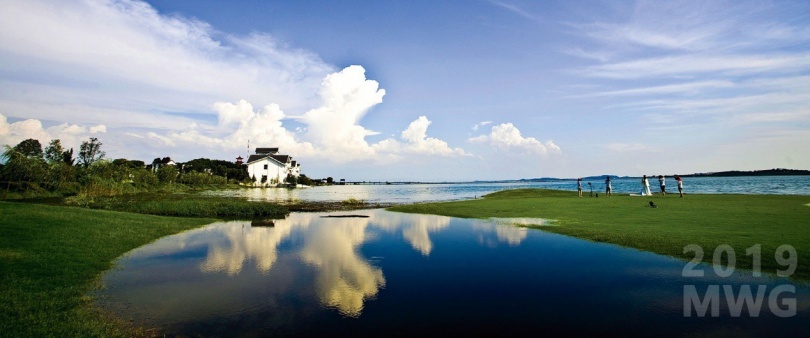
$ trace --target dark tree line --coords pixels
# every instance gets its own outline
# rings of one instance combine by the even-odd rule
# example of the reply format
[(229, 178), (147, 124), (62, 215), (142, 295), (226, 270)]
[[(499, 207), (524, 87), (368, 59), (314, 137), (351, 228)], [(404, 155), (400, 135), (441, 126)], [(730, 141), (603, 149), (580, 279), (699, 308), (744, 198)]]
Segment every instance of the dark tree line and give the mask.
[(27, 139), (12, 147), (6, 145), (0, 159), (0, 189), (0, 193), (7, 195), (11, 193), (23, 193), (69, 195), (84, 194), (89, 196), (112, 195), (150, 191), (175, 187), (176, 182), (192, 187), (199, 185), (223, 184), (241, 182), (249, 179), (245, 168), (228, 161), (204, 159), (198, 159), (172, 166), (161, 166), (156, 170), (147, 169), (146, 164), (142, 161), (121, 158), (110, 161), (105, 158), (106, 154), (102, 149), (103, 143), (96, 138), (90, 138), (82, 143), (75, 158), (73, 148), (65, 149), (59, 139), (52, 140), (44, 150), (41, 143), (34, 139)]

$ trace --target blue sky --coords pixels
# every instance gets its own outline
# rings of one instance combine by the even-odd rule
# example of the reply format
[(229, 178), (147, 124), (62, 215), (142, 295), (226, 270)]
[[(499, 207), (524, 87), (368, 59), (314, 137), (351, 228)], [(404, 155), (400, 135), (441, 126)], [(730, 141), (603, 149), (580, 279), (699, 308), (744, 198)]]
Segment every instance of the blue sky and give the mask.
[(247, 146), (277, 147), (301, 161), (307, 176), (346, 178), (352, 180), (455, 180), (572, 177), (603, 174), (644, 175), (781, 168), (810, 169), (806, 148), (810, 141), (810, 5), (805, 1), (376, 1), (32, 1), (4, 1), (0, 13), (0, 143), (13, 145), (30, 136), (44, 143), (55, 137), (74, 147), (89, 136), (99, 137), (109, 157), (146, 160), (168, 156), (181, 162), (199, 157), (226, 159), (247, 155)]

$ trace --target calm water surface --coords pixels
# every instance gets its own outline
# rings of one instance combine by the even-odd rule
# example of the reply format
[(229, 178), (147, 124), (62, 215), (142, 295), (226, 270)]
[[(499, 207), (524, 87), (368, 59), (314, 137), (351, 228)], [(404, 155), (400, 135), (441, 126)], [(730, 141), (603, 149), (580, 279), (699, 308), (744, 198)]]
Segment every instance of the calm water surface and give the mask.
[[(566, 334), (606, 336), (611, 334), (657, 336), (726, 335), (743, 336), (810, 336), (810, 289), (785, 279), (751, 276), (751, 272), (739, 271), (727, 278), (717, 277), (711, 268), (699, 266), (707, 274), (700, 278), (681, 277), (685, 262), (663, 256), (508, 225), (508, 220), (490, 221), (395, 213), (382, 210), (351, 211), (367, 218), (329, 218), (347, 213), (294, 213), (270, 226), (238, 221), (217, 223), (162, 239), (126, 254), (103, 279), (104, 289), (98, 292), (98, 305), (122, 317), (170, 335), (241, 336), (533, 336)], [(732, 318), (722, 293), (719, 318), (684, 317), (684, 285), (694, 285), (701, 295), (712, 285), (729, 285), (735, 290), (764, 285), (768, 293), (780, 284), (796, 287), (796, 291), (774, 299), (780, 304), (788, 298), (796, 299), (798, 314), (789, 318), (776, 317), (768, 307), (768, 294), (757, 318), (744, 309), (740, 318)], [(521, 219), (522, 223), (542, 223), (546, 220)]]
[[(245, 197), (252, 200), (285, 201), (289, 200), (322, 201), (341, 201), (351, 198), (362, 199), (368, 202), (387, 203), (405, 203), (470, 199), (501, 190), (523, 188), (549, 188), (576, 191), (576, 180), (561, 181), (506, 183), (417, 184), (407, 185), (361, 185), (327, 186), (298, 189), (261, 188), (206, 192), (206, 194)], [(810, 176), (758, 176), (754, 177), (684, 178), (685, 192), (707, 194), (775, 194), (810, 195)], [(630, 194), (640, 192), (640, 178), (621, 178), (612, 180), (614, 193)], [(587, 183), (592, 183), (593, 191), (601, 193), (605, 190), (604, 179), (598, 180), (584, 180), (583, 186), (587, 194), (589, 187)], [(666, 182), (668, 192), (677, 194), (677, 185), (673, 178), (669, 178)], [(651, 191), (658, 192), (658, 179), (650, 179)]]

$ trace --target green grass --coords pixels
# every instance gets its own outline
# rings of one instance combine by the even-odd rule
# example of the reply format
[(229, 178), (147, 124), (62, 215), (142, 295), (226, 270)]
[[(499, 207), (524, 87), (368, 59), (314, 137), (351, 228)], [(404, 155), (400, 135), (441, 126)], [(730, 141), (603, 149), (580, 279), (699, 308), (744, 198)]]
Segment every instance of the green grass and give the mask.
[[(542, 226), (542, 230), (581, 238), (593, 241), (611, 243), (689, 260), (693, 257), (693, 253), (684, 254), (684, 245), (697, 244), (704, 249), (703, 261), (711, 263), (715, 248), (722, 244), (731, 244), (736, 254), (736, 268), (751, 270), (752, 256), (746, 256), (746, 249), (756, 244), (762, 244), (762, 272), (771, 275), (787, 267), (778, 264), (774, 256), (777, 247), (783, 244), (793, 245), (799, 254), (796, 273), (791, 277), (801, 280), (810, 280), (810, 217), (809, 196), (763, 195), (688, 195), (683, 198), (674, 195), (646, 197), (620, 196), (592, 198), (577, 198), (575, 192), (537, 189), (517, 189), (497, 192), (476, 200), (396, 206), (388, 209), (393, 211), (441, 215), (466, 218), (523, 217), (555, 219), (557, 226)], [(650, 208), (648, 201), (653, 201), (659, 208)]]
[(211, 219), (172, 218), (107, 211), (33, 204), (0, 202), (0, 302), (0, 337), (67, 337), (128, 336), (139, 333), (120, 321), (109, 318), (93, 308), (88, 293), (96, 284), (101, 273), (112, 267), (112, 261), (126, 252), (164, 236), (210, 223)]
[[(245, 218), (277, 217), (287, 215), (290, 211), (285, 207), (275, 203), (249, 201), (245, 199), (204, 196), (189, 194), (140, 194), (110, 197), (96, 197), (90, 201), (82, 200), (75, 204), (92, 208), (164, 216), (226, 218), (240, 217)], [(78, 198), (67, 198), (66, 202), (76, 201)]]

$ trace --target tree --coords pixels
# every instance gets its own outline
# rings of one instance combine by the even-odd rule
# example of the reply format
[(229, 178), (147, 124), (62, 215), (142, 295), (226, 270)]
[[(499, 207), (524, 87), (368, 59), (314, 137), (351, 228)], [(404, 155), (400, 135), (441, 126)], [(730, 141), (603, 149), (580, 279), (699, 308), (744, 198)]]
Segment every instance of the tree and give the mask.
[(105, 156), (105, 152), (100, 150), (102, 143), (98, 141), (98, 139), (94, 137), (90, 137), (89, 141), (83, 141), (80, 147), (79, 157), (79, 161), (84, 167), (88, 167)]
[(70, 148), (70, 149), (63, 152), (62, 155), (62, 162), (70, 166), (74, 166), (75, 159), (73, 156), (74, 152), (74, 148)]
[(48, 163), (53, 164), (63, 162), (63, 156), (64, 150), (59, 139), (55, 139), (50, 141), (49, 145), (45, 149), (45, 159)]
[(129, 160), (128, 163), (129, 168), (134, 169), (143, 169), (145, 168), (145, 164), (144, 161), (136, 160)]
[(176, 166), (170, 165), (164, 165), (159, 168), (156, 173), (159, 181), (162, 183), (172, 183), (176, 181), (178, 174), (178, 170)]
[(38, 140), (32, 139), (26, 139), (21, 142), (14, 147), (14, 150), (26, 157), (34, 159), (43, 159), (43, 152), (41, 144)]
[(17, 150), (17, 146), (13, 148), (6, 145), (2, 157), (6, 162), (2, 172), (4, 180), (10, 181), (33, 182), (39, 182), (43, 180), (46, 166), (41, 156), (37, 158), (34, 156), (30, 157)]
[(49, 163), (46, 177), (47, 177), (46, 181), (54, 189), (58, 189), (68, 182), (74, 181), (76, 179), (74, 173), (76, 172), (72, 169), (73, 161), (73, 149), (67, 150), (63, 148), (59, 139), (50, 140), (49, 146), (45, 148), (45, 160)]
[(312, 180), (305, 175), (303, 174), (301, 174), (298, 178), (298, 180), (297, 180), (299, 184), (310, 186), (312, 185)]
[(331, 184), (330, 185), (334, 183), (334, 181), (332, 177), (327, 177), (326, 180), (327, 184)]

